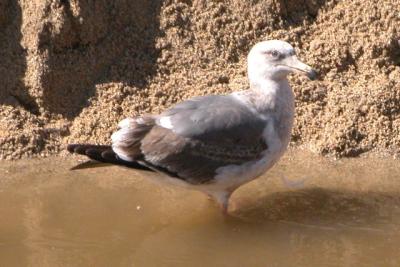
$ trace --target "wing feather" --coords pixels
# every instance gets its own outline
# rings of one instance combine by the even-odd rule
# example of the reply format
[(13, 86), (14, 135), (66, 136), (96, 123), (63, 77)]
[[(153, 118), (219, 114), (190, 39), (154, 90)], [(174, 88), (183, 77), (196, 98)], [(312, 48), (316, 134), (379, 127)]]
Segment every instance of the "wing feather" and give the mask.
[(148, 167), (192, 184), (199, 184), (212, 182), (218, 168), (233, 164), (238, 165), (260, 159), (267, 148), (263, 134), (267, 122), (232, 96), (204, 96), (185, 101), (166, 111), (157, 117), (146, 117), (121, 122), (122, 128), (113, 135), (113, 150), (123, 159), (137, 161)]
[(233, 164), (240, 164), (261, 158), (263, 151), (267, 150), (267, 145), (261, 141), (252, 147), (232, 146), (217, 146), (208, 144), (201, 141), (187, 138), (177, 135), (173, 131), (157, 126), (155, 126), (147, 136), (142, 141), (141, 149), (144, 156), (143, 162), (147, 166), (153, 168), (162, 167), (175, 175), (173, 176), (194, 184), (198, 184), (207, 183), (212, 181), (218, 168)]

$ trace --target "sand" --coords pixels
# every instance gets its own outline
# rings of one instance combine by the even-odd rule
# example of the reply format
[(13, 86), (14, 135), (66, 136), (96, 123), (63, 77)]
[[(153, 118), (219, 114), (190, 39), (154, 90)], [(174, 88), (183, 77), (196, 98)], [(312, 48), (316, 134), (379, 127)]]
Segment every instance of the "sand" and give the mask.
[(23, 157), (46, 156), (62, 152), (68, 142), (110, 143), (110, 135), (116, 128), (117, 122), (125, 117), (162, 111), (176, 102), (198, 95), (227, 93), (247, 87), (246, 68), (246, 56), (250, 47), (259, 41), (267, 39), (284, 39), (296, 47), (302, 60), (319, 70), (319, 81), (310, 82), (305, 78), (293, 75), (290, 79), (296, 95), (296, 118), (291, 145), (308, 149), (319, 154), (341, 157), (350, 157), (373, 151), (380, 151), (393, 156), (400, 156), (400, 36), (400, 0), (348, 0), (344, 1), (324, 0), (234, 0), (226, 1), (166, 0), (162, 1), (130, 0), (113, 1), (55, 0), (0, 0), (0, 159), (17, 159)]

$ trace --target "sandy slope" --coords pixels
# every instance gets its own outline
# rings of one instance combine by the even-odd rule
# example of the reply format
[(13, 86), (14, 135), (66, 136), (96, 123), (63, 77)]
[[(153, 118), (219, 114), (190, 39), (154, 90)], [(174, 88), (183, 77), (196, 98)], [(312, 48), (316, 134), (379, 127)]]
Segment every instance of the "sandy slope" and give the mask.
[(297, 114), (292, 144), (305, 146), (319, 153), (341, 156), (355, 156), (371, 150), (386, 151), (393, 155), (400, 154), (400, 18), (400, 0), (248, 0), (211, 1), (183, 0), (122, 0), (118, 1), (60, 0), (0, 0), (0, 158), (7, 159), (36, 155), (46, 155), (60, 151), (67, 142), (107, 142), (118, 121), (124, 117), (143, 113), (158, 112), (176, 102), (196, 95), (231, 92), (247, 86), (245, 57), (249, 48), (257, 41), (274, 38), (287, 40), (299, 49), (299, 55), (304, 61), (320, 70), (320, 80), (313, 83), (295, 75), (291, 79), (296, 95)]

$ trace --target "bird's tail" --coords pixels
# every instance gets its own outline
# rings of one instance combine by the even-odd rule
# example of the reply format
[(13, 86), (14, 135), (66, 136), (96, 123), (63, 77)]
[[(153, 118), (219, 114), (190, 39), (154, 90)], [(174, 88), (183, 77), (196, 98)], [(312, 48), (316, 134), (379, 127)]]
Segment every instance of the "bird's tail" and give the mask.
[(66, 149), (71, 153), (79, 154), (82, 155), (87, 156), (90, 160), (76, 166), (72, 168), (72, 170), (89, 168), (100, 167), (110, 165), (119, 165), (141, 170), (153, 171), (152, 170), (134, 161), (127, 161), (119, 158), (117, 154), (113, 151), (111, 146), (105, 145), (80, 144), (79, 144), (69, 144)]

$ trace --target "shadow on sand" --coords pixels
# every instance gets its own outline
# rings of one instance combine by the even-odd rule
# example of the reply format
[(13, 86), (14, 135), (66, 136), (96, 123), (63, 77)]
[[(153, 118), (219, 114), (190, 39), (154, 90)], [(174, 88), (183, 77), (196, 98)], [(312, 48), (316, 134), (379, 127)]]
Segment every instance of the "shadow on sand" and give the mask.
[(156, 37), (160, 35), (159, 24), (159, 14), (162, 4), (162, 0), (150, 1), (141, 0), (117, 2), (102, 0), (100, 1), (78, 1), (79, 11), (78, 17), (73, 11), (69, 1), (61, 1), (60, 13), (63, 17), (63, 22), (59, 31), (55, 33), (52, 24), (45, 25), (44, 29), (39, 34), (39, 47), (40, 53), (47, 55), (46, 64), (48, 71), (44, 73), (42, 78), (43, 94), (43, 107), (52, 113), (60, 114), (68, 118), (75, 118), (84, 107), (88, 106), (88, 101), (96, 92), (95, 84), (110, 82), (121, 82), (141, 89), (145, 87), (150, 77), (156, 73), (156, 61), (159, 55), (159, 51), (155, 46)]
[(33, 114), (37, 114), (39, 109), (35, 100), (29, 93), (23, 82), (27, 66), (26, 57), (26, 50), (21, 46), (22, 35), (21, 31), (22, 23), (22, 13), (21, 8), (16, 1), (4, 0), (0, 0), (0, 75), (1, 79), (0, 92), (0, 105), (4, 104), (13, 106), (15, 107), (20, 105)]

